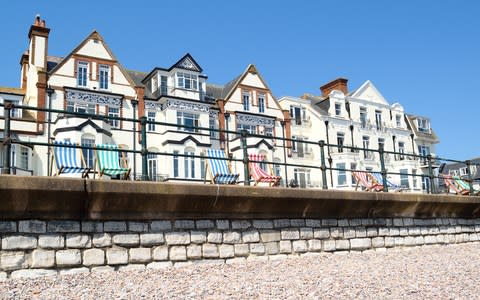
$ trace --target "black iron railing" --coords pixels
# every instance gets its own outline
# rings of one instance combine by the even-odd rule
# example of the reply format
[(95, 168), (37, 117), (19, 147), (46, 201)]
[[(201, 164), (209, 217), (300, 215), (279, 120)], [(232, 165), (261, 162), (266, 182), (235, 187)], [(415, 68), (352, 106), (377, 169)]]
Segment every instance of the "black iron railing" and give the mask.
[[(243, 164), (244, 184), (250, 186), (250, 178), (248, 148), (248, 140), (254, 138), (268, 140), (283, 151), (283, 161), (264, 161), (263, 164), (283, 168), (284, 172), (282, 180), (284, 185), (295, 187), (300, 185), (295, 173), (289, 175), (289, 168), (307, 170), (319, 170), (322, 178), (314, 178), (314, 182), (321, 182), (321, 188), (326, 189), (334, 186), (333, 173), (361, 172), (380, 173), (384, 192), (389, 192), (388, 175), (394, 175), (400, 177), (400, 183), (404, 182), (410, 185), (408, 177), (413, 179), (418, 190), (423, 190), (429, 193), (440, 193), (449, 187), (444, 184), (445, 176), (438, 171), (442, 164), (453, 163), (464, 165), (465, 169), (464, 174), (458, 174), (468, 185), (469, 194), (474, 194), (475, 190), (474, 186), (480, 182), (472, 176), (472, 167), (480, 168), (480, 164), (468, 160), (464, 161), (443, 158), (436, 156), (411, 153), (390, 151), (385, 150), (381, 144), (378, 149), (358, 147), (344, 144), (330, 144), (322, 140), (317, 142), (306, 140), (301, 141), (303, 149), (308, 149), (311, 156), (317, 157), (314, 153), (318, 153), (318, 162), (313, 164), (304, 164), (298, 155), (293, 155), (292, 147), (287, 145), (300, 141), (285, 137), (285, 122), (281, 122), (282, 128), (282, 137), (277, 136), (254, 134), (244, 130), (239, 131), (223, 130), (207, 127), (195, 127), (200, 132), (215, 132), (224, 143), (223, 147), (229, 151), (229, 143), (236, 139), (240, 140), (242, 158), (233, 158), (230, 154), (225, 160)], [(158, 170), (149, 170), (148, 157), (152, 155), (163, 157), (180, 157), (194, 159), (207, 160), (206, 155), (188, 154), (176, 152), (148, 150), (148, 141), (149, 137), (148, 126), (154, 124), (156, 128), (175, 131), (184, 128), (186, 132), (177, 132), (181, 134), (196, 134), (189, 131), (193, 125), (183, 125), (175, 123), (156, 122), (143, 117), (139, 119), (83, 113), (54, 109), (46, 109), (22, 105), (16, 105), (6, 100), (0, 107), (4, 107), (3, 147), (2, 173), (15, 174), (15, 170), (20, 170), (11, 159), (11, 144), (48, 147), (48, 171), (54, 162), (50, 160), (53, 145), (51, 136), (46, 136), (46, 142), (21, 140), (21, 141), (12, 140), (12, 134), (17, 128), (11, 128), (11, 110), (18, 109), (60, 114), (66, 118), (74, 117), (100, 121), (108, 123), (115, 119), (119, 122), (137, 124), (132, 126), (133, 146), (128, 149), (119, 149), (134, 156), (133, 175), (134, 180), (160, 181), (173, 180), (180, 181), (201, 182), (205, 181), (206, 170), (202, 170), (202, 178), (174, 177), (167, 174), (157, 174)], [(336, 154), (342, 154), (357, 155), (356, 161), (367, 160), (378, 162), (381, 168), (377, 170), (364, 170), (335, 167)], [(387, 170), (386, 163), (392, 160), (399, 162), (406, 161), (419, 161), (423, 172), (395, 172)], [(88, 150), (98, 150), (95, 146), (80, 145), (64, 146)], [(137, 174), (136, 156), (141, 155), (141, 174)], [(136, 146), (136, 136), (140, 145), (140, 150)], [(33, 170), (21, 170), (28, 172), (33, 174)], [(419, 180), (423, 188), (418, 188)], [(236, 137), (231, 139), (225, 137)]]

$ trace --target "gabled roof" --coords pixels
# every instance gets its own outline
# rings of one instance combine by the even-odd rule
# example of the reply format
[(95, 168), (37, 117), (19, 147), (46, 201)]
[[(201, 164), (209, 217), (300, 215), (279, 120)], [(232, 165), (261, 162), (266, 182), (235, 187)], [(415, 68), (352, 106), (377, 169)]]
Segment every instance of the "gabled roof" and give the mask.
[(365, 81), (360, 87), (353, 92), (351, 93), (350, 97), (364, 99), (372, 101), (371, 99), (366, 98), (362, 97), (362, 95), (366, 90), (371, 89), (375, 94), (375, 98), (378, 99), (386, 105), (389, 105), (388, 101), (386, 100), (380, 92), (370, 80)]
[[(52, 58), (51, 62), (52, 68), (48, 72), (51, 74), (53, 74), (62, 66), (76, 53), (91, 39), (93, 39), (101, 41), (103, 46), (108, 53), (112, 57), (112, 61), (116, 62), (119, 68), (123, 74), (132, 86), (136, 86), (134, 82), (115, 56), (101, 35), (95, 30), (94, 30), (72, 51), (63, 59), (59, 57)], [(47, 70), (48, 68), (48, 56), (47, 58)], [(56, 63), (56, 65), (52, 65)]]
[(189, 53), (186, 53), (183, 57), (176, 62), (169, 70), (170, 70), (174, 68), (179, 68), (188, 70), (192, 71), (196, 71), (201, 73), (203, 70), (200, 66), (195, 60)]
[(143, 82), (149, 78), (150, 78), (152, 74), (158, 70), (170, 72), (172, 69), (177, 68), (183, 69), (191, 71), (195, 71), (200, 73), (204, 71), (203, 70), (193, 57), (189, 54), (191, 53), (187, 53), (169, 68), (167, 69), (159, 67), (156, 67), (146, 75), (142, 81)]

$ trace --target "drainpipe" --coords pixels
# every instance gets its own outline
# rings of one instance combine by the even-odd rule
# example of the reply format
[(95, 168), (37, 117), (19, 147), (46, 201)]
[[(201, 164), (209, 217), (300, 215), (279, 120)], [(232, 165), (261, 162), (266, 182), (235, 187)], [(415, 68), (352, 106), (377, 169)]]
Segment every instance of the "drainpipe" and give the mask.
[(48, 121), (47, 138), (48, 147), (47, 154), (47, 176), (51, 176), (51, 148), (50, 144), (51, 142), (51, 119), (52, 99), (52, 95), (56, 91), (49, 86), (47, 87), (48, 103), (48, 118), (47, 123)]
[(138, 100), (131, 100), (133, 111), (133, 119), (135, 120), (133, 123), (133, 152), (133, 180), (136, 180), (136, 158), (137, 154), (135, 153), (136, 149), (136, 128), (137, 124), (136, 119), (136, 108), (138, 104)]

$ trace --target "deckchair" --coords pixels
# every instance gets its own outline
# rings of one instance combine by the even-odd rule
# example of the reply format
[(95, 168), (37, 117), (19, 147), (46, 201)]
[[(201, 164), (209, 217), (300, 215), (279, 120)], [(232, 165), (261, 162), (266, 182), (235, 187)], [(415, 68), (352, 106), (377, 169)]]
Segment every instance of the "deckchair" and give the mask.
[(232, 173), (229, 163), (226, 159), (225, 151), (221, 150), (213, 149), (208, 149), (207, 152), (206, 168), (211, 178), (211, 183), (218, 184), (236, 184), (239, 174)]
[[(454, 180), (458, 187), (459, 187), (463, 190), (465, 190), (468, 192), (465, 194), (470, 194), (470, 184), (464, 180), (463, 181), (460, 177), (454, 176), (452, 176), (453, 181)], [(473, 189), (473, 194), (471, 195), (476, 195), (480, 194), (480, 190)]]
[(105, 144), (97, 144), (94, 151), (96, 159), (95, 164), (98, 164), (99, 179), (104, 175), (113, 176), (120, 175), (124, 179), (128, 179), (131, 169), (127, 167), (126, 159), (122, 156), (122, 166), (120, 163), (119, 151), (121, 150), (117, 145)]
[(372, 180), (373, 178), (368, 172), (364, 171), (353, 171), (352, 174), (355, 178), (357, 183), (355, 189), (357, 191), (358, 187), (360, 183), (363, 187), (365, 187), (366, 191), (376, 191), (378, 192), (383, 190), (383, 185), (379, 183), (375, 180)]
[[(389, 180), (387, 179), (386, 181), (388, 189), (398, 192), (402, 191), (402, 187), (399, 185), (393, 183)], [(380, 172), (373, 172), (371, 173), (376, 182), (382, 185), (383, 187), (383, 178)]]
[(443, 178), (445, 184), (447, 188), (447, 193), (451, 193), (449, 192), (452, 191), (456, 194), (461, 195), (468, 195), (469, 193), (469, 188), (467, 189), (460, 187), (456, 181), (455, 181), (451, 175), (442, 175), (439, 177)]
[(90, 168), (86, 166), (85, 160), (82, 152), (80, 148), (68, 147), (69, 146), (78, 146), (78, 144), (73, 143), (66, 141), (63, 142), (59, 141), (53, 141), (54, 145), (52, 155), (52, 159), (56, 167), (56, 171), (55, 176), (66, 173), (67, 174), (81, 174), (82, 178), (87, 178), (90, 171)]
[(260, 182), (267, 183), (271, 186), (276, 186), (278, 185), (281, 178), (282, 177), (271, 175), (260, 167), (260, 162), (262, 162), (265, 158), (265, 156), (261, 154), (249, 154), (249, 171), (255, 182), (255, 186), (259, 184)]

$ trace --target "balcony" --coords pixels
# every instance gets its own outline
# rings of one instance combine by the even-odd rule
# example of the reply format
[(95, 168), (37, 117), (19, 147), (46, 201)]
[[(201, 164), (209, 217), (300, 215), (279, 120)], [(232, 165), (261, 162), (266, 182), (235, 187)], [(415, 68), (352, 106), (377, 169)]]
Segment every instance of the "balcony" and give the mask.
[(312, 125), (312, 123), (310, 117), (308, 117), (304, 119), (295, 119), (297, 118), (292, 119), (292, 123), (291, 121), (292, 126), (299, 127), (311, 127)]

